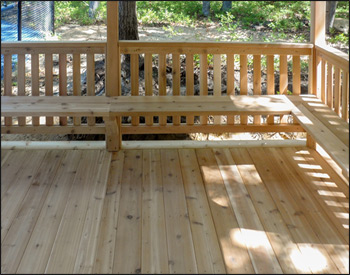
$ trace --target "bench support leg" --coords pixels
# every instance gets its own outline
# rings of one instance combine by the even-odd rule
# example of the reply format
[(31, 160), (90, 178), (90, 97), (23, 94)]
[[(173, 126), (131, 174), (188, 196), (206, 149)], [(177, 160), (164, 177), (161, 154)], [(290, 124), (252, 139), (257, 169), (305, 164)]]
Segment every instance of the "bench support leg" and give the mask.
[(106, 128), (106, 148), (108, 152), (119, 151), (121, 148), (121, 141), (120, 122), (120, 118), (118, 117), (104, 117), (104, 120)]
[(311, 148), (312, 149), (316, 149), (316, 143), (312, 136), (311, 135), (307, 133), (307, 141), (306, 143), (307, 147)]

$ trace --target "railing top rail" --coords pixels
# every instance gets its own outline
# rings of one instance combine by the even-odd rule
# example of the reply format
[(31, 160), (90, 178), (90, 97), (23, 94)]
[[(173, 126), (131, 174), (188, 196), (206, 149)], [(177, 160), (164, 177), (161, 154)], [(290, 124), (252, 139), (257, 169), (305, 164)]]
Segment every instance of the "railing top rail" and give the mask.
[(86, 46), (93, 47), (104, 47), (106, 43), (106, 39), (102, 41), (50, 41), (44, 41), (46, 42), (40, 41), (10, 41), (12, 42), (6, 41), (2, 41), (1, 43), (1, 47), (4, 48), (12, 48), (33, 47), (44, 47), (44, 46), (49, 48), (64, 47), (88, 47)]
[(167, 45), (174, 47), (182, 46), (191, 47), (205, 47), (214, 45), (220, 47), (234, 46), (239, 47), (244, 46), (263, 47), (286, 48), (313, 48), (313, 43), (300, 43), (278, 42), (240, 42), (228, 41), (220, 42), (212, 41), (214, 42), (198, 41), (179, 41), (175, 42), (170, 40), (168, 41), (151, 41), (129, 40), (120, 40), (120, 46), (132, 46), (136, 44), (145, 47), (159, 47)]
[(125, 54), (156, 53), (177, 53), (181, 54), (185, 53), (200, 54), (208, 54), (206, 53), (219, 54), (277, 54), (310, 55), (313, 45), (309, 43), (286, 43), (282, 42), (274, 43), (252, 42), (248, 43), (234, 42), (191, 42), (187, 41), (179, 42), (166, 42), (132, 41), (126, 40), (124, 41), (120, 41), (120, 52)]
[(318, 55), (323, 58), (335, 65), (338, 66), (344, 70), (344, 71), (349, 72), (349, 56), (343, 52), (339, 50), (329, 46), (325, 45), (322, 46), (316, 45), (316, 51), (318, 51)]
[[(145, 41), (139, 41), (125, 40), (120, 42), (120, 49), (122, 54), (133, 53), (137, 54), (144, 53), (194, 53), (192, 54), (209, 53), (218, 54), (222, 53), (226, 54), (230, 53), (243, 54), (282, 54), (305, 55), (310, 55), (314, 44), (306, 43), (295, 43), (277, 42), (273, 43), (263, 42), (251, 42), (247, 43), (237, 42), (197, 42), (184, 41), (180, 42), (166, 41), (159, 42)], [(54, 41), (40, 42), (36, 41), (30, 42), (1, 42), (1, 54), (33, 53), (71, 53), (78, 52), (82, 53), (86, 52), (101, 53), (105, 52), (106, 40), (102, 41), (72, 41), (60, 42)]]
[(63, 42), (51, 41), (41, 42), (35, 41), (31, 42), (25, 41), (26, 42), (19, 41), (14, 42), (1, 42), (1, 54), (20, 54), (43, 53), (98, 53), (105, 53), (106, 41), (73, 41)]

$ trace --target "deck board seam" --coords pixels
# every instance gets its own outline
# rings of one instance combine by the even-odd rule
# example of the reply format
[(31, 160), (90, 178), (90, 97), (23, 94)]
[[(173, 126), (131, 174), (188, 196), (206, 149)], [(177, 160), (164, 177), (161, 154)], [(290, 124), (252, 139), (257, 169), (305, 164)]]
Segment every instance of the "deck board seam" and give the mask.
[[(198, 157), (197, 151), (202, 149), (195, 148), (197, 149), (194, 149), (196, 157), (196, 159), (200, 172), (201, 177), (202, 179), (204, 192), (205, 192), (207, 203), (208, 201), (208, 206), (210, 211), (210, 215), (213, 223), (213, 226), (215, 230), (217, 241), (218, 239), (221, 255), (224, 261), (224, 252), (221, 244), (219, 240), (220, 238), (220, 237), (217, 231), (217, 227), (215, 221), (214, 223), (212, 208), (210, 203), (209, 202), (210, 199), (209, 198), (207, 189), (205, 185), (205, 181), (202, 169), (200, 169), (200, 164), (198, 160), (199, 156)], [(228, 273), (227, 268), (225, 261), (223, 262), (225, 263), (224, 265), (226, 273), (226, 274)]]
[(179, 164), (180, 171), (181, 175), (180, 179), (181, 179), (182, 186), (184, 197), (185, 204), (186, 208), (186, 212), (188, 216), (188, 223), (189, 229), (191, 233), (190, 236), (192, 244), (194, 257), (195, 259), (196, 273), (198, 273), (198, 262), (196, 253), (195, 248), (195, 246), (193, 238), (193, 234), (189, 212), (188, 205), (186, 197), (186, 193), (184, 185), (184, 177), (183, 172), (181, 168), (181, 164), (180, 159), (179, 149), (176, 149), (176, 152)]
[[(63, 222), (67, 207), (70, 197), (71, 199), (72, 193), (71, 191), (74, 185), (74, 182), (76, 185), (76, 180), (78, 173), (79, 167), (80, 169), (81, 164), (79, 164), (76, 169), (77, 172), (75, 174), (73, 180), (72, 178), (72, 183), (69, 188), (69, 195), (65, 201), (64, 204), (65, 204), (64, 209), (61, 216), (59, 224), (56, 231), (55, 237), (50, 250), (49, 257), (47, 258), (47, 262), (45, 266), (45, 273), (47, 273), (47, 271), (53, 251), (56, 242), (59, 235), (60, 230), (62, 230), (62, 222)], [(82, 154), (81, 157), (82, 159)]]
[[(55, 170), (55, 174), (52, 180), (47, 188), (48, 188), (45, 198), (42, 199), (42, 204), (40, 208), (38, 211), (36, 219), (33, 225), (32, 229), (30, 233), (26, 244), (20, 259), (17, 266), (16, 271), (17, 274), (17, 270), (19, 267), (21, 262), (27, 248), (30, 240), (34, 231), (34, 229), (39, 218), (46, 201), (47, 197), (48, 194), (55, 179), (56, 179), (58, 170), (59, 170), (60, 165), (66, 154), (66, 152), (64, 152), (59, 160), (60, 162), (59, 166), (58, 164)], [(35, 179), (35, 176), (34, 177)]]
[[(311, 222), (307, 217), (305, 214), (305, 222), (310, 230), (311, 230), (318, 241), (324, 249), (324, 250), (327, 254), (329, 258), (329, 259), (337, 270), (338, 270), (339, 273), (341, 273), (329, 250), (321, 239), (321, 237), (316, 233), (314, 228), (311, 224)], [(284, 184), (286, 188), (285, 192), (289, 195), (287, 196), (294, 198), (293, 194), (291, 193), (290, 189), (286, 183), (282, 181), (282, 184)], [(278, 162), (274, 156), (273, 159), (277, 166), (281, 167), (280, 166), (278, 163)], [(281, 169), (280, 170), (283, 174), (283, 169)], [(266, 150), (265, 147), (263, 150), (267, 151)]]
[[(273, 209), (278, 209), (278, 207), (272, 195), (269, 191), (265, 183), (258, 170), (254, 161), (254, 160), (249, 152), (245, 147), (244, 149), (252, 161), (254, 165), (256, 173), (257, 173), (261, 181), (261, 183), (268, 197), (271, 201), (273, 205)], [(300, 254), (301, 252), (300, 247), (293, 237), (287, 225), (286, 227), (286, 222), (285, 222), (282, 217), (281, 222), (283, 223), (283, 227), (285, 227), (286, 232), (289, 238), (292, 242), (294, 244), (295, 244)], [(262, 218), (260, 212), (256, 207), (256, 202), (255, 204), (253, 199), (253, 205), (255, 209), (263, 227), (266, 233), (267, 229), (265, 223)], [(280, 265), (283, 272), (283, 268), (281, 262), (281, 261), (278, 256), (273, 245), (272, 246), (271, 240), (269, 236), (269, 234), (267, 234), (267, 236), (269, 240), (273, 250)], [(246, 188), (250, 196), (252, 196), (250, 189), (251, 188)], [(294, 269), (296, 272), (297, 268), (294, 264)], [(243, 179), (244, 184), (246, 185), (246, 181)], [(279, 216), (283, 216), (279, 211)], [(309, 267), (307, 267), (309, 272), (310, 272)], [(233, 153), (231, 150), (231, 154), (233, 155)]]
[[(216, 156), (217, 165), (218, 163), (219, 170), (224, 180), (224, 186), (228, 196), (230, 204), (236, 216), (239, 227), (242, 229), (245, 227), (245, 222), (241, 218), (237, 218), (237, 212), (239, 213), (240, 206), (238, 204), (235, 208), (232, 196), (232, 192), (229, 192), (228, 187), (232, 188), (231, 187), (229, 182), (228, 184), (225, 176), (224, 172), (221, 168), (222, 164), (221, 165), (219, 160)], [(236, 170), (231, 172), (238, 172), (238, 176), (240, 181), (242, 181), (236, 184), (242, 187), (239, 187), (243, 193), (249, 194), (249, 193), (244, 183), (244, 180), (235, 162), (229, 149), (223, 149), (229, 156), (230, 160), (228, 160), (231, 166), (235, 166)], [(276, 272), (275, 268), (283, 270), (271, 243), (270, 238), (269, 240), (268, 235), (265, 230), (263, 235), (265, 235), (272, 250), (273, 255), (268, 253), (267, 253), (271, 264), (275, 260), (277, 261), (278, 265), (272, 268)], [(250, 257), (256, 273), (260, 273), (261, 271), (260, 263), (256, 263), (255, 260), (258, 257), (252, 252), (255, 250), (247, 247)], [(247, 204), (252, 206), (252, 208), (255, 212), (255, 216), (259, 219), (255, 222), (254, 226), (260, 227), (264, 229), (263, 225), (259, 216), (252, 201), (250, 196), (247, 201)], [(217, 154), (214, 152), (215, 156)], [(264, 248), (268, 249), (267, 247)], [(224, 157), (227, 158), (227, 156)], [(274, 271), (269, 271), (272, 272)]]
[[(296, 238), (293, 233), (292, 235), (291, 229), (288, 225), (288, 219), (287, 221), (285, 215), (282, 214), (285, 211), (281, 211), (281, 207), (277, 201), (279, 198), (274, 196), (271, 190), (277, 188), (275, 187), (267, 187), (270, 186), (266, 183), (266, 179), (263, 178), (265, 177), (261, 177), (262, 181), (263, 182), (266, 189), (273, 201), (276, 206), (277, 209), (281, 212), (281, 215), (283, 222), (287, 227), (287, 229), (291, 237), (291, 238), (298, 247), (301, 252), (302, 252), (299, 243), (296, 239)], [(309, 230), (312, 230), (313, 235), (314, 235), (319, 243), (323, 246), (322, 242), (318, 239), (320, 238), (314, 233), (307, 220), (306, 223), (308, 226)], [(264, 160), (268, 162), (273, 166), (274, 164), (270, 158), (268, 158)], [(250, 149), (248, 149), (248, 152), (251, 158), (254, 159), (254, 157), (251, 153)], [(335, 265), (333, 261), (330, 257), (327, 250), (325, 252), (327, 253), (328, 257), (332, 262), (335, 267)], [(267, 150), (263, 148), (262, 150), (266, 151)], [(257, 169), (257, 170), (260, 175), (259, 169)], [(265, 151), (265, 155), (269, 155), (266, 153)], [(308, 264), (309, 268), (312, 270)], [(338, 272), (340, 271), (337, 268)], [(289, 197), (290, 195), (288, 191)]]
[[(191, 217), (189, 213), (188, 199), (186, 197), (186, 190), (184, 185), (185, 197), (186, 207), (187, 209), (189, 221), (190, 223), (191, 237), (193, 245), (193, 248), (195, 248), (195, 242), (194, 244), (193, 234)], [(183, 186), (185, 183), (185, 178), (182, 169), (179, 170), (181, 170), (181, 174)], [(198, 271), (198, 261), (197, 259), (198, 257), (196, 253), (196, 249), (194, 249), (194, 253), (196, 261), (197, 269)], [(180, 163), (180, 169), (181, 167), (181, 159), (180, 155), (179, 150), (185, 150), (183, 149), (177, 149), (179, 159)], [(194, 153), (196, 157), (196, 164), (198, 168), (199, 166), (197, 159), (196, 153), (194, 151)], [(201, 173), (200, 176), (201, 175), (202, 182), (203, 184), (203, 179)], [(202, 211), (200, 214), (201, 217), (203, 217)], [(210, 214), (210, 218), (212, 221), (212, 217)], [(213, 274), (215, 270), (213, 268)], [(209, 206), (209, 202), (207, 201), (207, 202)], [(215, 230), (215, 235), (216, 233), (216, 228)], [(207, 200), (207, 198), (208, 197), (204, 198)], [(213, 220), (212, 223), (214, 224)], [(207, 243), (206, 244), (208, 247)], [(203, 187), (204, 189), (204, 186)]]
[[(346, 239), (345, 239), (343, 234), (339, 231), (338, 227), (335, 225), (333, 220), (329, 217), (330, 213), (327, 213), (324, 208), (319, 199), (317, 199), (316, 195), (311, 188), (299, 174), (300, 173), (295, 173), (295, 175), (299, 178), (298, 181), (300, 182), (299, 186), (303, 188), (302, 190), (307, 191), (304, 193), (308, 194), (308, 197), (312, 200), (315, 207), (316, 213), (320, 214), (324, 218), (333, 229), (338, 235), (338, 237), (346, 243)], [(289, 160), (287, 155), (286, 150), (280, 150), (285, 156), (284, 160), (285, 159), (288, 164), (288, 165), (292, 167), (293, 165)], [(306, 162), (310, 164), (311, 161), (304, 158)], [(318, 172), (314, 169), (310, 169), (314, 172), (316, 173)], [(322, 179), (320, 180), (324, 182), (324, 178), (320, 178)], [(326, 187), (327, 191), (330, 188)], [(297, 172), (295, 168), (293, 170)], [(305, 183), (306, 184), (301, 184), (301, 183)]]
[[(33, 175), (30, 179), (30, 184), (26, 184), (29, 186), (26, 186), (27, 189), (24, 195), (22, 200), (17, 208), (17, 209), (10, 222), (5, 235), (4, 238), (2, 235), (2, 240), (5, 240), (6, 237), (12, 224), (12, 223), (18, 214), (23, 204), (23, 201), (27, 195), (29, 191), (31, 185), (34, 179), (34, 177)], [(43, 150), (46, 151), (44, 155), (42, 157), (39, 165), (35, 166), (35, 172), (32, 174), (36, 175), (40, 168), (41, 164), (43, 161), (46, 155), (47, 153), (48, 155), (48, 150)], [(25, 162), (24, 162), (18, 170), (21, 170), (23, 164), (25, 164)], [(6, 193), (10, 187), (10, 186), (5, 190)], [(17, 179), (17, 178), (18, 177), (14, 178)]]

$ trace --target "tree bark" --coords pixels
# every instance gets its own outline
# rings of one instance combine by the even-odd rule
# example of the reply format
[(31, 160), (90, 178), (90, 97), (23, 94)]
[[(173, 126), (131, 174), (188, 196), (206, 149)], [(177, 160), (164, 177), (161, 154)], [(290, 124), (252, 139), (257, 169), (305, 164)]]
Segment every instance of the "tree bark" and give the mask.
[(210, 1), (203, 1), (203, 4), (202, 11), (205, 17), (208, 17), (210, 14)]
[(89, 16), (91, 19), (95, 19), (96, 11), (99, 5), (99, 1), (89, 1)]
[(227, 12), (227, 11), (231, 10), (232, 6), (232, 1), (223, 1), (222, 8), (221, 6), (221, 11)]
[(326, 4), (326, 32), (329, 33), (331, 28), (333, 27), (336, 10), (337, 2), (339, 1), (327, 1)]
[(136, 10), (136, 1), (119, 1), (119, 40), (139, 40), (138, 30), (138, 26)]

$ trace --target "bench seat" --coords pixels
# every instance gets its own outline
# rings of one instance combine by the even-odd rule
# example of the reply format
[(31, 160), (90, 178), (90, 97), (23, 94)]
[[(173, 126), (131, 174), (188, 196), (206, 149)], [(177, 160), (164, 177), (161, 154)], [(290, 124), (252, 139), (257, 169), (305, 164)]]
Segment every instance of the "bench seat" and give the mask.
[(19, 96), (13, 97), (3, 96), (1, 102), (1, 112), (2, 116), (12, 117), (17, 116), (108, 116), (153, 115), (233, 115), (240, 114), (253, 115), (257, 114), (262, 115), (279, 115), (291, 113), (292, 106), (285, 100), (285, 96), (277, 96), (228, 96), (222, 97), (200, 96), (189, 96), (183, 97), (179, 96), (149, 97), (130, 97), (126, 96), (112, 97), (48, 97), (30, 96), (32, 97)]
[(327, 106), (314, 96), (308, 95), (303, 96), (289, 96), (288, 98), (294, 105), (292, 112), (292, 114), (298, 122), (315, 141), (329, 154), (342, 170), (344, 176), (348, 179), (349, 177), (349, 125)]
[(302, 104), (310, 112), (321, 122), (346, 145), (349, 146), (349, 124), (343, 119), (338, 116), (338, 115), (319, 99), (314, 95), (302, 95), (300, 96), (288, 96), (288, 99), (296, 106)]

